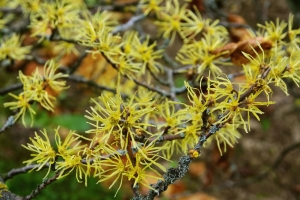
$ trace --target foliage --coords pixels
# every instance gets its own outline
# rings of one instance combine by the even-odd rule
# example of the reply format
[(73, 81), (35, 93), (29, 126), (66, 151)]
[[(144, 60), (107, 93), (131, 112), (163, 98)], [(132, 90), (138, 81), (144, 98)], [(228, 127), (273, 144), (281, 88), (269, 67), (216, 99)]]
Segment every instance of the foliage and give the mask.
[[(292, 29), (293, 18), (291, 14), (288, 23), (284, 21), (267, 22), (263, 25), (258, 25), (259, 31), (246, 30), (246, 35), (238, 42), (230, 42), (230, 36), (226, 28), (219, 21), (202, 17), (196, 7), (192, 11), (187, 1), (180, 5), (179, 0), (165, 1), (142, 0), (133, 4), (124, 5), (110, 4), (111, 8), (134, 14), (126, 24), (119, 25), (113, 14), (105, 6), (97, 8), (92, 1), (87, 5), (82, 1), (44, 1), (38, 0), (24, 1), (13, 0), (4, 2), (3, 19), (0, 22), (1, 30), (0, 60), (3, 67), (20, 69), (17, 76), (22, 85), (1, 89), (1, 95), (7, 94), (13, 98), (2, 105), (13, 111), (0, 133), (16, 123), (20, 117), (25, 127), (28, 110), (32, 127), (37, 114), (36, 108), (41, 108), (53, 112), (57, 120), (49, 120), (53, 125), (60, 121), (67, 127), (77, 129), (66, 132), (59, 128), (37, 131), (30, 141), (22, 146), (30, 152), (31, 158), (22, 162), (27, 164), (27, 171), (48, 169), (42, 184), (49, 184), (58, 179), (73, 175), (79, 183), (83, 182), (87, 186), (90, 178), (95, 177), (99, 183), (110, 180), (109, 188), (116, 186), (116, 196), (124, 181), (130, 181), (135, 199), (143, 199), (138, 187), (147, 187), (149, 191), (145, 198), (151, 199), (167, 189), (168, 185), (183, 177), (187, 170), (190, 162), (201, 155), (202, 147), (215, 140), (221, 154), (226, 151), (227, 146), (233, 147), (241, 136), (240, 131), (249, 132), (251, 128), (250, 119), (253, 115), (258, 121), (263, 113), (260, 107), (275, 104), (271, 99), (274, 85), (278, 87), (288, 96), (288, 90), (285, 80), (290, 79), (299, 87), (300, 80), (299, 43), (299, 29)], [(66, 107), (60, 105), (56, 98), (61, 92), (82, 83), (90, 86), (83, 89), (90, 92), (90, 88), (100, 89), (100, 96), (92, 98), (90, 106), (84, 114), (79, 108), (80, 114), (61, 114)], [(148, 19), (158, 30), (156, 38), (146, 33), (142, 29), (140, 20)], [(171, 47), (177, 42), (182, 44), (174, 59), (167, 54), (167, 47)], [(234, 74), (226, 74), (223, 66), (232, 66), (239, 65), (241, 72)], [(16, 30), (8, 24), (14, 19), (18, 19), (25, 24), (22, 30)], [(182, 155), (177, 168), (167, 167), (173, 160), (175, 154)], [(32, 61), (36, 67), (31, 74), (21, 69), (22, 65), (26, 66)], [(185, 78), (183, 87), (177, 87), (175, 75)], [(42, 185), (25, 198), (32, 199), (44, 186)], [(91, 75), (99, 74), (98, 78), (89, 77), (84, 71), (91, 67)], [(82, 123), (82, 115), (89, 125), (69, 125), (73, 123)], [(14, 12), (22, 14), (28, 21), (22, 21)], [(68, 58), (76, 58), (78, 60), (65, 64)], [(180, 101), (178, 95), (184, 92), (185, 98)], [(74, 81), (75, 85), (67, 86), (67, 81)], [(149, 183), (149, 178), (155, 179), (157, 184)], [(238, 76), (244, 77), (240, 82), (234, 80)], [(36, 123), (48, 126), (38, 118)], [(49, 53), (43, 56), (40, 52), (45, 50)], [(18, 88), (23, 91), (11, 93)], [(85, 95), (77, 95), (84, 99)], [(84, 130), (86, 134), (78, 134)]]

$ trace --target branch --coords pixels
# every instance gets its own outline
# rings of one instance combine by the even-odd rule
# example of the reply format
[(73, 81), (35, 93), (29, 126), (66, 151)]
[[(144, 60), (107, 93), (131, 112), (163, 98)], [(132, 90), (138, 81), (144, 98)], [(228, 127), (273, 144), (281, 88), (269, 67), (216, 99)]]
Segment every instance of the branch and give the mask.
[(145, 83), (139, 81), (139, 80), (132, 78), (131, 78), (126, 75), (125, 76), (125, 77), (132, 80), (137, 84), (148, 89), (148, 90), (153, 91), (163, 96), (168, 98), (172, 98), (172, 95), (168, 92), (157, 87), (156, 88), (152, 87)]
[[(103, 90), (108, 91), (114, 93), (116, 93), (116, 89), (111, 88), (101, 85), (98, 84), (91, 80), (89, 80), (85, 78), (80, 76), (71, 75), (67, 77), (68, 80), (79, 83), (83, 83), (93, 87), (102, 91)], [(121, 96), (126, 97), (126, 95), (124, 94)]]
[(3, 88), (0, 89), (0, 96), (5, 95), (10, 92), (21, 89), (23, 86), (23, 84), (21, 83), (16, 83), (18, 84), (11, 85), (7, 87)]
[(23, 13), (21, 7), (14, 8), (2, 7), (4, 8), (0, 8), (0, 12), (3, 13), (9, 13), (22, 14)]
[[(171, 98), (172, 97), (170, 93), (169, 93), (164, 90), (159, 89), (161, 88), (156, 87), (156, 88), (149, 86), (149, 85), (138, 80), (125, 74), (124, 76), (128, 79), (134, 81), (136, 84), (141, 86), (151, 91), (153, 91), (161, 95), (162, 96), (169, 98)], [(105, 58), (108, 63), (116, 70), (119, 71), (117, 65), (112, 62), (105, 54), (105, 53), (100, 54)]]
[(0, 134), (10, 127), (15, 124), (15, 121), (14, 116), (9, 116), (9, 117), (5, 124), (0, 130)]
[(155, 184), (151, 184), (150, 186), (155, 189), (153, 190), (152, 188), (144, 197), (140, 194), (132, 199), (135, 200), (152, 200), (161, 193), (165, 191), (168, 187), (169, 185), (174, 183), (175, 181), (184, 177), (187, 172), (189, 168), (189, 164), (191, 163), (192, 159), (188, 156), (182, 156), (179, 161), (178, 163), (178, 167), (174, 168), (172, 167), (167, 170), (163, 177), (164, 180), (160, 180)]
[(159, 138), (157, 139), (157, 137), (152, 137), (148, 138), (142, 137), (136, 137), (134, 138), (136, 142), (137, 141), (143, 143), (147, 142), (151, 143), (152, 141), (157, 140), (156, 142), (157, 143), (161, 143), (167, 141), (177, 140), (180, 139), (184, 139), (185, 135), (186, 134), (180, 133), (182, 134), (176, 134), (178, 135), (171, 134), (163, 135)]
[(76, 61), (71, 67), (69, 71), (69, 74), (73, 74), (79, 67), (84, 59), (88, 55), (85, 50), (84, 53), (82, 53), (78, 59)]
[(0, 186), (0, 190), (1, 200), (22, 200), (22, 197), (19, 196), (13, 193), (12, 193), (7, 189), (5, 184), (4, 183), (3, 179), (2, 179), (0, 175), (0, 183), (2, 186), (1, 188)]
[(52, 177), (44, 181), (44, 182), (37, 186), (37, 188), (31, 192), (31, 194), (26, 196), (25, 198), (24, 196), (24, 200), (28, 200), (32, 199), (38, 195), (41, 191), (42, 190), (44, 189), (49, 185), (56, 180), (57, 180), (57, 178), (59, 175), (59, 173), (56, 173), (55, 176)]
[[(37, 164), (35, 165), (30, 165), (23, 167), (15, 169), (10, 170), (8, 173), (3, 176), (3, 179), (5, 182), (10, 179), (17, 175), (25, 173), (35, 168), (37, 168), (41, 165)], [(49, 163), (45, 164), (42, 168), (42, 169), (48, 167), (49, 167)]]
[(124, 12), (126, 8), (127, 7), (131, 6), (135, 6), (137, 5), (139, 1), (133, 1), (135, 2), (131, 2), (119, 4), (115, 4), (101, 5), (98, 7), (92, 7), (88, 9), (93, 13), (97, 12), (100, 8), (100, 12), (107, 11)]
[(125, 31), (133, 27), (135, 24), (136, 23), (141, 20), (145, 18), (146, 16), (143, 14), (139, 14), (141, 15), (133, 16), (132, 19), (131, 17), (129, 21), (124, 24), (122, 24), (114, 28), (111, 33), (114, 34), (119, 33), (117, 32)]
[[(176, 168), (172, 168), (168, 169), (166, 173), (163, 177), (164, 180), (160, 180), (155, 184), (150, 186), (155, 189), (154, 190), (150, 190), (147, 194), (146, 196), (139, 195), (139, 196), (133, 198), (133, 200), (152, 200), (162, 192), (163, 192), (167, 189), (169, 185), (173, 183), (177, 180), (183, 177), (187, 172), (189, 168), (189, 164), (191, 163), (192, 159), (190, 156), (182, 156), (179, 161), (178, 163), (178, 167)], [(217, 124), (218, 120), (214, 125), (211, 125), (209, 129), (208, 129), (199, 136), (199, 139), (198, 143), (194, 146), (194, 150), (198, 151), (200, 155), (200, 153), (204, 143), (212, 136), (223, 127), (223, 125), (228, 121)], [(258, 83), (254, 83), (243, 95), (244, 97), (242, 98), (245, 98), (253, 92), (254, 92), (253, 88)], [(266, 77), (270, 71), (268, 68), (262, 75), (262, 78), (266, 78)], [(225, 111), (219, 118), (220, 121), (225, 114), (230, 111)], [(207, 119), (203, 119), (204, 122)]]

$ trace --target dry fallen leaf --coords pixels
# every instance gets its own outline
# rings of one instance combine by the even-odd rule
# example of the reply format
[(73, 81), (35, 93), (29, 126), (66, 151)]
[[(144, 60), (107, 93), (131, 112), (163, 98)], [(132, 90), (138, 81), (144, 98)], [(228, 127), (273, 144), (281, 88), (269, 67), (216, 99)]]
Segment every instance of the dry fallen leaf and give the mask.
[(254, 57), (256, 56), (255, 51), (254, 53), (253, 48), (256, 52), (260, 53), (261, 51), (260, 46), (265, 51), (270, 50), (272, 47), (272, 42), (264, 39), (263, 37), (254, 37), (256, 38), (252, 38), (245, 40), (243, 40), (237, 43), (229, 43), (222, 47), (217, 49), (212, 53), (214, 54), (218, 54), (223, 57), (228, 57), (230, 56), (233, 63), (238, 66), (242, 66), (242, 64), (246, 64), (250, 61), (241, 53), (243, 52), (251, 55)]
[[(242, 27), (230, 27), (229, 30), (228, 29), (230, 35), (233, 42), (237, 42), (251, 38), (251, 34), (250, 33), (247, 29), (248, 28)], [(227, 18), (228, 22), (233, 23), (242, 24), (240, 25), (246, 24), (246, 22), (243, 17), (242, 17), (239, 15), (229, 14)]]

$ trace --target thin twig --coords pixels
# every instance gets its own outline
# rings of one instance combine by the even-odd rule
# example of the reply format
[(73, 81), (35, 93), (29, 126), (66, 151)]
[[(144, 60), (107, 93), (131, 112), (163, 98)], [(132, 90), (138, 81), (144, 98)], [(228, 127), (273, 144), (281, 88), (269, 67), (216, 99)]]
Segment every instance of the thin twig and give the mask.
[(190, 69), (194, 68), (196, 67), (192, 65), (188, 65), (188, 66), (181, 67), (174, 69), (173, 70), (173, 74), (180, 74), (185, 73)]
[(76, 61), (71, 67), (69, 71), (69, 74), (73, 74), (79, 67), (84, 59), (88, 55), (85, 50), (84, 53), (82, 53), (78, 59)]
[[(41, 165), (37, 164), (35, 165), (30, 165), (23, 167), (15, 169), (10, 170), (10, 171), (3, 176), (3, 180), (6, 181), (12, 178), (17, 175), (21, 174), (26, 173), (31, 170), (35, 168), (37, 168)], [(45, 168), (49, 167), (49, 163), (46, 163), (42, 168), (42, 169)]]
[(122, 31), (125, 31), (133, 27), (135, 24), (136, 23), (141, 20), (145, 18), (146, 16), (143, 14), (139, 14), (141, 15), (134, 16), (131, 18), (130, 19), (127, 23), (120, 25), (114, 28), (114, 30), (112, 30), (112, 34), (114, 34), (118, 33)]
[[(91, 80), (89, 80), (85, 78), (80, 76), (71, 75), (67, 77), (68, 80), (79, 83), (83, 83), (93, 87), (100, 90), (101, 91), (103, 90), (108, 91), (114, 93), (116, 93), (116, 89), (111, 88), (106, 86), (100, 85)], [(126, 96), (125, 97), (127, 96), (123, 94), (122, 96)]]
[(7, 87), (3, 88), (0, 89), (0, 96), (5, 95), (10, 92), (21, 89), (23, 86), (23, 84), (21, 83), (16, 83), (18, 84), (11, 85)]
[(168, 86), (169, 84), (169, 82), (164, 80), (163, 79), (159, 77), (154, 73), (150, 70), (149, 71), (152, 77), (162, 85), (164, 85)]
[(135, 6), (137, 5), (139, 1), (133, 1), (135, 2), (124, 3), (109, 5), (102, 5), (98, 7), (92, 7), (88, 9), (93, 13), (98, 12), (96, 11), (100, 10), (100, 12), (107, 11), (124, 12), (126, 8), (127, 7), (131, 6)]
[(14, 116), (9, 116), (8, 119), (4, 125), (0, 130), (0, 134), (10, 127), (15, 124), (15, 121)]
[(32, 199), (38, 195), (41, 191), (42, 190), (44, 189), (49, 185), (56, 180), (57, 180), (57, 178), (59, 175), (59, 173), (56, 173), (55, 176), (52, 177), (48, 179), (39, 185), (38, 186), (35, 190), (32, 191), (30, 195), (26, 195), (28, 196), (24, 197), (24, 200), (28, 200)]
[(10, 13), (21, 14), (22, 12), (22, 11), (21, 7), (14, 8), (4, 7), (2, 8), (0, 8), (0, 13)]
[(1, 200), (23, 200), (23, 198), (9, 191), (7, 187), (4, 182), (4, 181), (0, 175), (0, 184), (2, 184), (2, 187), (0, 187)]
[[(152, 87), (147, 84), (125, 74), (124, 77), (135, 82), (136, 84), (141, 86), (149, 90), (157, 93), (161, 95), (162, 96), (169, 98), (173, 97), (171, 95), (171, 94), (164, 90), (159, 89), (161, 88), (155, 87), (157, 88)], [(119, 71), (118, 66), (109, 59), (105, 54), (106, 53), (102, 53), (102, 55), (106, 60), (115, 70)]]
[(152, 87), (147, 84), (140, 81), (136, 79), (128, 77), (129, 76), (125, 76), (126, 78), (131, 79), (137, 84), (148, 89), (148, 90), (153, 91), (163, 96), (168, 98), (172, 98), (172, 95), (168, 92), (157, 87), (156, 88)]
[(146, 138), (146, 137), (141, 138), (135, 137), (135, 141), (141, 142), (142, 143), (146, 143), (144, 142), (150, 143), (155, 140), (156, 140), (156, 143), (160, 143), (168, 141), (183, 139), (184, 139), (185, 135), (183, 134), (176, 134), (178, 135), (170, 134), (165, 134), (167, 135), (163, 135), (159, 138), (155, 137)]

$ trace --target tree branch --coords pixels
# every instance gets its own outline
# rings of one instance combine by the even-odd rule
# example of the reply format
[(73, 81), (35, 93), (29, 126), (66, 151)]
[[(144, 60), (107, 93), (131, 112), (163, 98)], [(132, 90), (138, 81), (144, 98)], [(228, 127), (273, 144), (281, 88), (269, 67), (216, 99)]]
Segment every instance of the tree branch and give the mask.
[(39, 185), (38, 186), (35, 190), (32, 191), (30, 195), (28, 195), (22, 199), (27, 200), (28, 200), (32, 199), (38, 195), (41, 191), (42, 190), (44, 189), (53, 182), (57, 180), (57, 178), (59, 175), (59, 173), (56, 173), (55, 176), (52, 177), (44, 181), (44, 182)]
[(8, 119), (4, 125), (0, 130), (0, 134), (10, 127), (15, 124), (15, 121), (14, 116), (9, 116)]
[[(17, 175), (21, 174), (26, 173), (31, 170), (40, 166), (41, 165), (38, 164), (34, 165), (30, 165), (23, 167), (15, 169), (10, 170), (8, 173), (3, 176), (3, 179), (5, 182), (10, 179)], [(49, 163), (45, 164), (42, 168), (42, 169), (48, 167), (49, 167)]]
[(22, 89), (23, 85), (22, 83), (16, 83), (18, 84), (11, 85), (7, 87), (3, 88), (0, 89), (0, 96), (6, 95), (7, 93), (17, 90)]

